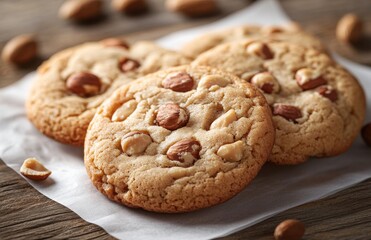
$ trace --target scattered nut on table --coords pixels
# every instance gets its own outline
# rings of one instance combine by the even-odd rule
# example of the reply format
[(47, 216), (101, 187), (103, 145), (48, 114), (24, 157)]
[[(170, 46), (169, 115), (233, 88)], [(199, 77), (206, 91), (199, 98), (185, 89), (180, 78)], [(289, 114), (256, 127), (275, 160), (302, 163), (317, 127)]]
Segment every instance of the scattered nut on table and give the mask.
[(45, 167), (35, 158), (27, 158), (22, 165), (20, 170), (21, 174), (28, 178), (33, 180), (40, 181), (47, 179), (48, 177), (52, 172)]
[(350, 13), (345, 15), (339, 20), (339, 21), (337, 25), (336, 32), (336, 36), (338, 40), (347, 43), (356, 43), (362, 37), (363, 25), (361, 20), (357, 15)]
[(371, 123), (369, 123), (365, 125), (362, 129), (361, 134), (364, 141), (367, 145), (371, 147)]
[(194, 17), (206, 15), (214, 13), (217, 9), (217, 5), (215, 0), (167, 0), (166, 3), (166, 8), (170, 11), (174, 12), (178, 12), (189, 16)]
[(303, 223), (298, 220), (294, 219), (289, 219), (280, 223), (276, 228), (274, 232), (274, 236), (276, 240), (297, 240), (301, 239), (304, 234), (305, 230), (305, 227)]
[(143, 12), (146, 11), (146, 10), (148, 6), (146, 0), (112, 0), (112, 7), (117, 11), (122, 12), (128, 14), (138, 14)]
[(76, 21), (86, 21), (94, 19), (98, 17), (102, 14), (102, 9), (103, 5), (101, 0), (66, 0), (62, 5), (59, 10), (59, 15), (61, 18)]
[(2, 53), (2, 59), (7, 62), (19, 65), (24, 64), (29, 62), (36, 57), (37, 53), (37, 44), (36, 40), (33, 35), (29, 34), (24, 34), (16, 37), (15, 37), (9, 41), (7, 43), (4, 47)]

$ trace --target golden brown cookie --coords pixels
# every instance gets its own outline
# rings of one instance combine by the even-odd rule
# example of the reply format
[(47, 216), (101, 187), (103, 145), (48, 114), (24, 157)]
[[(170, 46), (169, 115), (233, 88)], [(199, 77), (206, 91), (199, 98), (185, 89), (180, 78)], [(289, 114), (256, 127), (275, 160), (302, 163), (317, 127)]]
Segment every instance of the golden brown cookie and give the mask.
[(276, 138), (272, 153), (269, 161), (280, 164), (297, 164), (303, 162), (309, 157), (323, 157), (336, 155), (348, 150), (360, 130), (365, 114), (365, 97), (362, 89), (357, 80), (347, 71), (336, 63), (327, 55), (315, 49), (285, 42), (255, 41), (243, 40), (236, 42), (223, 44), (199, 56), (192, 64), (197, 65), (205, 65), (219, 68), (233, 73), (260, 88), (273, 110), (273, 118), (276, 128)]
[(240, 192), (257, 174), (270, 153), (274, 138), (274, 130), (271, 117), (271, 112), (263, 96), (258, 89), (230, 74), (206, 67), (181, 66), (151, 74), (119, 89), (101, 105), (89, 126), (85, 144), (85, 166), (94, 185), (110, 199), (131, 207), (136, 207), (158, 212), (185, 212), (207, 207), (224, 202)]
[(130, 47), (126, 43), (116, 39), (108, 39), (100, 42), (88, 43), (59, 52), (40, 67), (26, 103), (27, 115), (34, 125), (44, 134), (60, 142), (75, 145), (83, 145), (87, 127), (97, 108), (114, 90), (138, 77), (158, 70), (189, 63), (189, 59), (178, 53), (163, 49), (150, 42), (139, 42)]
[(300, 26), (294, 23), (283, 26), (268, 26), (246, 25), (231, 28), (219, 31), (204, 34), (187, 43), (182, 47), (181, 52), (187, 56), (195, 58), (202, 53), (224, 43), (242, 40), (247, 38), (253, 40), (266, 40), (290, 42), (318, 49), (325, 52), (325, 48), (320, 40), (300, 29)]

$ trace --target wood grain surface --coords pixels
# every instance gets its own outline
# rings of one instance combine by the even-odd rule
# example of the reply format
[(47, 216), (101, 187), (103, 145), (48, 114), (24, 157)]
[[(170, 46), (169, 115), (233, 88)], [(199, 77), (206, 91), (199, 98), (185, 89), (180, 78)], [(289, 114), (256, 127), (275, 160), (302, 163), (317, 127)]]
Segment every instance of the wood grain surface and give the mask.
[[(60, 50), (87, 41), (97, 40), (112, 36), (122, 36), (132, 41), (146, 39), (154, 39), (178, 30), (211, 22), (249, 5), (253, 1), (241, 0), (219, 0), (220, 10), (218, 14), (203, 18), (190, 19), (183, 16), (165, 11), (161, 0), (155, 0), (149, 1), (151, 5), (150, 11), (144, 15), (133, 17), (122, 15), (111, 10), (107, 1), (105, 8), (105, 16), (94, 22), (87, 24), (75, 24), (58, 19), (57, 12), (62, 0), (0, 0), (0, 49), (10, 38), (23, 33), (35, 33), (40, 43), (40, 55), (37, 61), (21, 68), (0, 62), (0, 87), (8, 85), (18, 80), (27, 73), (36, 69), (40, 62)], [(78, 239), (114, 239), (100, 227), (83, 220), (72, 211), (40, 194), (33, 188), (20, 176), (8, 167), (0, 159), (0, 239), (63, 239), (67, 238)], [(272, 239), (274, 228), (281, 221), (288, 218), (297, 218), (303, 221), (306, 226), (305, 239), (371, 239), (371, 178), (350, 188), (320, 200), (290, 209), (251, 227), (221, 239), (231, 240), (244, 239)], [(302, 24), (306, 30), (320, 37), (330, 49), (352, 60), (371, 66), (371, 0), (281, 0), (282, 6), (292, 19)], [(335, 28), (338, 19), (347, 12), (354, 12), (361, 16), (365, 23), (365, 35), (361, 42), (355, 46), (344, 45), (335, 40)]]

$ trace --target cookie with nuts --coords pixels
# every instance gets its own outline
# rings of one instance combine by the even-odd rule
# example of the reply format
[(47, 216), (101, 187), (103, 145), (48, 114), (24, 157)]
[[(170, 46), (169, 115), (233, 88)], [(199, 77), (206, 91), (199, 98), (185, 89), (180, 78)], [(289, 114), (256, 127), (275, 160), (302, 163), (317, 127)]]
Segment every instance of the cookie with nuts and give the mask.
[[(40, 67), (26, 103), (27, 115), (36, 128), (46, 135), (60, 142), (75, 145), (83, 145), (87, 127), (97, 108), (110, 94), (120, 86), (128, 83), (140, 76), (170, 67), (187, 64), (191, 60), (178, 53), (161, 48), (151, 42), (138, 42), (129, 47), (127, 43), (119, 39), (111, 38), (100, 42), (88, 43), (62, 51), (53, 56)], [(118, 118), (123, 116), (118, 114)]]
[(272, 109), (273, 118), (276, 128), (276, 138), (272, 153), (269, 160), (278, 164), (297, 164), (303, 162), (310, 157), (323, 157), (337, 155), (347, 150), (350, 146), (359, 132), (365, 113), (365, 97), (362, 89), (357, 80), (348, 72), (336, 63), (326, 54), (313, 48), (286, 42), (241, 40), (237, 42), (223, 44), (197, 57), (191, 65), (205, 65), (219, 68), (232, 73), (260, 88)]
[(242, 40), (244, 39), (261, 40), (269, 40), (290, 42), (300, 44), (300, 45), (312, 47), (325, 52), (325, 48), (319, 39), (302, 30), (300, 26), (294, 22), (283, 26), (268, 26), (246, 25), (235, 27), (205, 34), (195, 38), (184, 45), (181, 50), (182, 53), (193, 58), (195, 58), (202, 53), (224, 43)]
[(206, 67), (181, 66), (151, 74), (121, 88), (115, 92), (100, 106), (89, 126), (85, 143), (85, 151), (84, 158), (87, 171), (94, 185), (110, 199), (131, 207), (136, 207), (158, 212), (185, 212), (207, 207), (224, 202), (240, 192), (255, 177), (266, 160), (272, 148), (274, 137), (274, 128), (272, 123), (271, 112), (264, 97), (258, 89), (230, 74)]

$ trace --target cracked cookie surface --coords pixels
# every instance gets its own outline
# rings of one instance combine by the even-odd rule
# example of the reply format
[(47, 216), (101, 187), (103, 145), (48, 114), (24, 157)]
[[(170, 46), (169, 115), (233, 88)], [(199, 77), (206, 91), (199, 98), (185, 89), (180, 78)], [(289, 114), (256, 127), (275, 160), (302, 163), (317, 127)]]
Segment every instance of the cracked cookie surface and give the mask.
[(274, 130), (269, 107), (258, 89), (230, 74), (207, 67), (199, 67), (181, 66), (148, 75), (132, 83), (122, 87), (101, 105), (89, 126), (85, 143), (84, 161), (89, 176), (96, 187), (110, 199), (131, 207), (136, 207), (158, 212), (185, 212), (207, 207), (224, 202), (238, 193), (255, 177), (266, 160), (272, 148), (274, 137)]
[(60, 142), (75, 145), (83, 145), (87, 127), (97, 108), (114, 90), (140, 76), (170, 67), (187, 64), (191, 61), (181, 54), (161, 48), (150, 42), (138, 42), (130, 47), (117, 39), (110, 39), (99, 42), (87, 43), (59, 52), (44, 63), (39, 69), (26, 103), (27, 116), (42, 133)]
[(270, 40), (291, 42), (306, 46), (312, 47), (325, 52), (325, 48), (319, 39), (301, 30), (299, 26), (293, 23), (281, 27), (275, 26), (263, 26), (247, 25), (231, 28), (202, 35), (194, 39), (187, 43), (182, 47), (181, 52), (187, 56), (195, 58), (202, 53), (224, 43), (242, 40), (242, 39), (261, 40)]
[(263, 41), (242, 41), (223, 44), (199, 56), (191, 65), (205, 65), (219, 68), (232, 73), (251, 83), (261, 89), (273, 111), (273, 120), (276, 127), (276, 140), (269, 160), (278, 164), (297, 164), (303, 162), (309, 157), (323, 157), (337, 155), (347, 150), (350, 146), (359, 132), (365, 113), (365, 97), (362, 89), (357, 80), (348, 72), (336, 63), (327, 55), (317, 50), (290, 43)]

